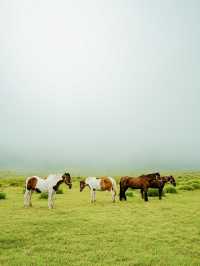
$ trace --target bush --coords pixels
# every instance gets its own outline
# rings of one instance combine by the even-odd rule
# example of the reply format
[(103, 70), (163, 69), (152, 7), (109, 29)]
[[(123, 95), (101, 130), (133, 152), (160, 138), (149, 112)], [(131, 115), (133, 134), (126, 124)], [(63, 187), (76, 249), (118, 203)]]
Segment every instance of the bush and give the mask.
[(2, 192), (0, 192), (0, 199), (6, 199), (6, 193)]
[(197, 183), (195, 182), (190, 185), (194, 188), (192, 189), (200, 189), (200, 183)]
[(43, 192), (41, 193), (39, 198), (42, 199), (48, 199), (48, 193), (47, 192)]
[(188, 190), (189, 191), (194, 190), (193, 186), (189, 185), (181, 185), (181, 187), (180, 185), (178, 189), (181, 190)]
[(9, 185), (9, 186), (16, 187), (20, 186), (21, 184), (17, 182), (11, 182)]
[(200, 180), (196, 179), (194, 179), (192, 183), (195, 183), (200, 184)]
[(63, 194), (63, 190), (62, 189), (58, 189), (56, 192), (56, 194)]
[(126, 192), (126, 196), (131, 197), (133, 197), (133, 195), (134, 197), (133, 192)]
[(168, 187), (167, 187), (164, 189), (165, 193), (177, 193), (177, 191), (175, 187), (170, 186)]
[[(159, 190), (157, 189), (152, 188), (148, 189), (148, 196), (151, 197), (158, 197), (159, 195)], [(165, 192), (163, 190), (162, 195), (163, 196), (165, 196)]]

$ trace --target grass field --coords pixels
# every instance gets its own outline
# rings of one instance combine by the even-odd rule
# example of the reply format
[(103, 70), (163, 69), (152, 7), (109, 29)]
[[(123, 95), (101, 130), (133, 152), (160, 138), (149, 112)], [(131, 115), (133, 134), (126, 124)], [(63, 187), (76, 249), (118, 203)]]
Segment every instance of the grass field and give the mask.
[(160, 202), (157, 197), (151, 197), (147, 203), (142, 201), (138, 192), (133, 191), (133, 197), (128, 197), (128, 201), (112, 203), (110, 193), (104, 192), (97, 192), (97, 201), (94, 205), (89, 202), (90, 196), (86, 188), (81, 194), (79, 191), (78, 182), (74, 182), (72, 190), (67, 189), (63, 184), (62, 188), (65, 194), (56, 195), (55, 209), (48, 211), (46, 199), (40, 199), (36, 193), (33, 197), (33, 208), (23, 209), (23, 177), (15, 177), (11, 179), (0, 178), (0, 191), (6, 192), (6, 199), (0, 200), (0, 265), (68, 265), (72, 266), (79, 265), (148, 265), (172, 266), (183, 265), (200, 265), (200, 190), (182, 189), (186, 185), (190, 186), (194, 183), (198, 184), (200, 175), (192, 179), (194, 174), (190, 173), (183, 176), (177, 175), (179, 189), (177, 194), (167, 194)]

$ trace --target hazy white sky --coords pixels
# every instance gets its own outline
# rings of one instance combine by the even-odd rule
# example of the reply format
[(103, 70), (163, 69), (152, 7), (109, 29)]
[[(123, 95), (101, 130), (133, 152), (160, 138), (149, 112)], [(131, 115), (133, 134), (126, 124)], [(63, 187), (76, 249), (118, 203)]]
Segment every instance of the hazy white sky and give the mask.
[(154, 0), (120, 0), (88, 0), (58, 1), (44, 0), (39, 1), (23, 0), (0, 0), (0, 7), (0, 157), (0, 167), (70, 169), (87, 170), (91, 174), (96, 171), (105, 173), (120, 171), (126, 173), (136, 169), (183, 169), (199, 168), (200, 148), (200, 123), (199, 119), (200, 109), (200, 52), (200, 6), (199, 1), (170, 0), (166, 1)]

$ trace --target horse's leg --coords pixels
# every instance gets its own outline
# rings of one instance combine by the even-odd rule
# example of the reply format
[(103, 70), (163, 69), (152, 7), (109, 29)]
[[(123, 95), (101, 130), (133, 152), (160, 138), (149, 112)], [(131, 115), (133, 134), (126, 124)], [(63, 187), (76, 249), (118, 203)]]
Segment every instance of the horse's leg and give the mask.
[(95, 202), (94, 201), (94, 191), (95, 190), (91, 189), (91, 203)]
[(116, 193), (112, 188), (111, 192), (112, 196), (112, 201), (115, 202), (115, 199)]
[(96, 199), (96, 191), (94, 189), (93, 193), (93, 197), (95, 198), (93, 198), (95, 203)]
[(127, 200), (126, 193), (126, 192), (128, 188), (127, 186), (124, 190), (123, 188), (123, 197), (125, 201)]
[(32, 203), (31, 200), (33, 191), (31, 189), (29, 192), (29, 206), (32, 207)]
[(51, 209), (53, 208), (53, 199), (52, 201), (53, 195), (53, 190), (49, 190), (48, 193), (48, 208)]
[(144, 199), (144, 190), (142, 189), (140, 190), (142, 199)]
[(127, 198), (126, 197), (126, 193), (125, 195), (126, 189), (125, 191), (124, 189), (120, 191), (120, 201), (124, 200), (122, 199), (126, 200)]
[(120, 190), (119, 197), (120, 201), (123, 199), (122, 194), (122, 190), (120, 186)]
[(29, 195), (30, 191), (26, 189), (24, 196), (24, 207), (28, 207), (29, 206), (29, 202), (30, 196)]
[(125, 192), (127, 188), (124, 188), (122, 184), (121, 183), (120, 181), (120, 191), (119, 198), (121, 202), (123, 199), (126, 200), (126, 197)]
[(162, 199), (162, 195), (163, 189), (162, 187), (160, 188), (159, 189), (159, 199), (161, 200)]
[(56, 192), (57, 191), (53, 190), (52, 195), (52, 209), (54, 206), (55, 196)]
[(148, 193), (147, 195), (148, 191), (148, 188), (144, 188), (144, 201), (148, 201)]

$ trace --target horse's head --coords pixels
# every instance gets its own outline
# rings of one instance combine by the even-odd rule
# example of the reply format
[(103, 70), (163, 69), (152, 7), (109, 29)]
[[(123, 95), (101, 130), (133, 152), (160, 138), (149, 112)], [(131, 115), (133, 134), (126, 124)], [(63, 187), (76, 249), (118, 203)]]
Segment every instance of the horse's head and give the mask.
[(68, 184), (69, 189), (73, 188), (72, 187), (72, 182), (71, 177), (69, 173), (64, 173), (62, 177), (63, 181), (67, 186)]
[(81, 193), (84, 188), (85, 188), (86, 184), (84, 180), (81, 180), (80, 183), (80, 191)]
[(174, 186), (176, 186), (176, 182), (173, 176), (169, 176), (168, 178), (168, 182), (169, 182)]

